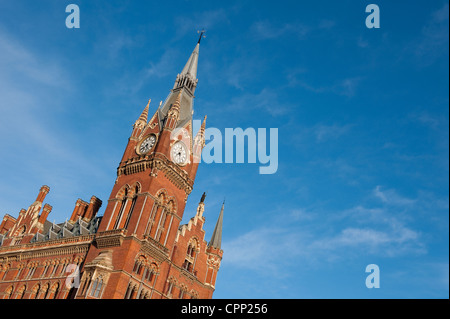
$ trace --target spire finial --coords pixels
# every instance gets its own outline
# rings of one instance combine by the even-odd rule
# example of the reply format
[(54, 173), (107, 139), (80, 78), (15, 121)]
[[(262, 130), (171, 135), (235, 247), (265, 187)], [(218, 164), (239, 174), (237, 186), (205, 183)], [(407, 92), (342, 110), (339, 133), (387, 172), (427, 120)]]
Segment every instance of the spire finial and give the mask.
[(204, 192), (201, 198), (200, 202), (203, 203), (204, 203), (205, 198), (206, 196), (206, 192)]
[(147, 104), (142, 114), (141, 113), (141, 117), (142, 117), (144, 121), (147, 121), (148, 112), (150, 103), (151, 103), (151, 99), (149, 99)]
[(203, 135), (205, 130), (206, 124), (207, 114), (206, 116), (205, 114), (203, 121), (201, 125), (200, 131)]
[[(189, 87), (189, 84), (194, 87), (191, 89), (193, 92), (197, 84), (196, 78), (197, 74), (198, 59), (199, 53), (200, 42), (202, 37), (204, 37), (204, 30), (198, 31), (200, 34), (199, 40), (188, 60), (184, 67), (182, 71), (177, 77), (175, 84), (174, 89), (178, 87)], [(192, 83), (186, 83), (185, 78), (186, 74), (189, 77)]]
[(174, 121), (170, 122), (167, 123), (168, 127), (175, 128), (179, 118), (180, 112), (181, 102), (181, 98), (183, 91), (183, 89), (181, 89), (178, 94), (175, 101), (170, 108), (168, 113), (167, 116), (174, 119)]
[(137, 122), (141, 122), (147, 124), (148, 113), (149, 109), (149, 104), (150, 106), (151, 98), (150, 100), (149, 98), (148, 103), (141, 114)]
[(200, 32), (200, 30), (196, 31), (200, 34), (199, 38), (198, 43), (199, 45), (201, 41), (201, 39), (206, 37), (207, 36), (203, 34), (206, 32), (203, 28)]

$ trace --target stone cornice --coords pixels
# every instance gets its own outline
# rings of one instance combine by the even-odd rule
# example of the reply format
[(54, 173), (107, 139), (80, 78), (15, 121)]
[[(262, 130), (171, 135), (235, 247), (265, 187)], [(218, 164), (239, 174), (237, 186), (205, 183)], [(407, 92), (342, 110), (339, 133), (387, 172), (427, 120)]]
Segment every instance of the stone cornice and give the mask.
[(46, 241), (28, 244), (18, 245), (14, 246), (0, 247), (0, 262), (11, 261), (19, 261), (28, 259), (59, 255), (64, 255), (78, 253), (83, 253), (87, 251), (94, 238), (94, 235), (89, 235), (85, 236), (79, 236)]
[(126, 229), (114, 229), (116, 230), (111, 230), (97, 233), (95, 237), (95, 243), (98, 248), (105, 248), (112, 247), (121, 246), (126, 234)]
[(142, 156), (138, 156), (121, 163), (117, 169), (117, 175), (129, 175), (142, 172), (148, 169), (156, 169), (163, 172), (166, 177), (177, 187), (184, 190), (188, 195), (192, 191), (194, 182), (189, 177), (187, 172), (171, 161), (162, 153), (151, 153), (153, 154)]

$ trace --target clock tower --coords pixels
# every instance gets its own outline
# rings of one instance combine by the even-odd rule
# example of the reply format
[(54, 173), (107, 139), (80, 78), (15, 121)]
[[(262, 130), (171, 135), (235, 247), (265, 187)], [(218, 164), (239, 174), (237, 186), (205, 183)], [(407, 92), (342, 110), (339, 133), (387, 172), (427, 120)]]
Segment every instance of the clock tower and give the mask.
[[(206, 116), (200, 129), (194, 137), (192, 130), (192, 119), (194, 94), (197, 83), (197, 66), (200, 42), (197, 44), (182, 72), (178, 74), (173, 88), (166, 99), (157, 109), (149, 121), (148, 116), (150, 105), (150, 100), (135, 123), (123, 156), (117, 171), (117, 178), (111, 193), (99, 231), (108, 231), (118, 229), (126, 229), (128, 234), (135, 234), (139, 238), (152, 238), (165, 247), (171, 247), (175, 236), (175, 232), (182, 218), (186, 201), (192, 190), (200, 156), (204, 143), (204, 132)], [(163, 209), (163, 202), (167, 207)]]
[[(192, 122), (194, 95), (198, 83), (197, 70), (201, 36), (181, 73), (177, 75), (174, 85), (166, 99), (149, 119), (150, 99), (134, 125), (122, 158), (117, 169), (117, 176), (93, 244), (87, 254), (81, 281), (81, 289), (77, 294), (77, 298), (86, 298), (82, 287), (90, 285), (94, 278), (100, 278), (107, 287), (103, 293), (103, 298), (137, 298), (141, 293), (143, 281), (137, 277), (148, 276), (152, 272), (152, 281), (147, 282), (147, 291), (151, 291), (151, 298), (172, 298), (177, 287), (191, 297), (200, 298), (211, 298), (215, 282), (215, 278), (222, 256), (220, 245), (209, 245), (204, 239), (203, 223), (204, 195), (195, 216), (189, 223), (189, 228), (184, 225), (180, 226), (188, 197), (192, 190), (204, 142), (206, 115), (198, 132), (193, 132)], [(147, 275), (139, 274), (140, 262), (148, 268)], [(221, 221), (215, 226), (222, 228)]]

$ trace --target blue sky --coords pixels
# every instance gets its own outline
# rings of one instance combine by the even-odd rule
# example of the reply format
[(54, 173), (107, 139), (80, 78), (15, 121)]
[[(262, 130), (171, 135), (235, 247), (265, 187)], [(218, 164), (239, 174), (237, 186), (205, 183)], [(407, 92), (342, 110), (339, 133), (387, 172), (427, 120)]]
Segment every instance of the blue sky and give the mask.
[[(375, 1), (380, 9), (380, 29), (368, 29), (365, 25), (365, 1), (145, 1), (0, 1), (0, 168), (0, 213), (15, 216), (33, 202), (41, 185), (47, 184), (51, 189), (46, 201), (54, 207), (49, 219), (60, 223), (70, 216), (77, 198), (88, 200), (94, 194), (106, 203), (115, 179), (116, 170), (134, 122), (151, 97), (151, 113), (167, 95), (197, 41), (197, 29), (206, 28), (207, 36), (201, 43), (194, 117), (199, 120), (208, 115), (207, 126), (218, 128), (278, 128), (278, 171), (271, 175), (259, 175), (259, 164), (201, 164), (184, 216), (184, 222), (192, 217), (202, 193), (207, 191), (205, 237), (209, 240), (224, 197), (226, 201), (222, 245), (224, 256), (216, 285), (215, 298), (449, 298), (449, 178), (448, 1)], [(81, 13), (81, 29), (67, 29), (65, 7), (71, 3), (79, 5)], [(377, 264), (380, 269), (380, 289), (368, 289), (365, 285), (367, 264)]]

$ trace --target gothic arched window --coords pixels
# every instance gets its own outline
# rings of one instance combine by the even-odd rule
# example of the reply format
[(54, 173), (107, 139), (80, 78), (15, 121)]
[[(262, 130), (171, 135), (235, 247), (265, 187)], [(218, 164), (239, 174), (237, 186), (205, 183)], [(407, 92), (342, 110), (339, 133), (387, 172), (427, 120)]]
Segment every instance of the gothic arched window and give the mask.
[(96, 298), (99, 298), (101, 292), (103, 287), (103, 278), (99, 277), (97, 277), (94, 281), (92, 285), (91, 292), (90, 290), (90, 295)]
[(194, 272), (194, 268), (196, 259), (196, 253), (198, 249), (198, 244), (196, 238), (192, 238), (189, 242), (186, 254), (185, 260), (182, 266), (182, 268), (190, 272)]
[(125, 230), (127, 228), (132, 214), (134, 210), (137, 199), (137, 196), (139, 192), (139, 185), (136, 185), (134, 195), (132, 199), (132, 201), (129, 213), (128, 213), (126, 221), (124, 226)]

